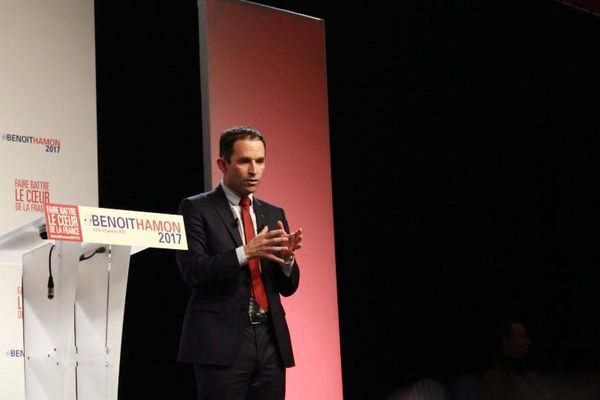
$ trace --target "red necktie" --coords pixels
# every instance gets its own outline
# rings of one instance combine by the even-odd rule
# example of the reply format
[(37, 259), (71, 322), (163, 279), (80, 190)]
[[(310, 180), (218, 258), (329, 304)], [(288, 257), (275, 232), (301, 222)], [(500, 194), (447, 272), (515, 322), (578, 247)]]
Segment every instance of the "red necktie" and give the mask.
[[(261, 277), (260, 273), (259, 260), (256, 258), (250, 258), (248, 261), (251, 277), (253, 294), (257, 302), (262, 309), (267, 310), (268, 308), (268, 302)], [(250, 200), (246, 195), (240, 199), (240, 204), (242, 212), (242, 217), (245, 240), (248, 244), (255, 236), (255, 232), (253, 223), (249, 212)]]

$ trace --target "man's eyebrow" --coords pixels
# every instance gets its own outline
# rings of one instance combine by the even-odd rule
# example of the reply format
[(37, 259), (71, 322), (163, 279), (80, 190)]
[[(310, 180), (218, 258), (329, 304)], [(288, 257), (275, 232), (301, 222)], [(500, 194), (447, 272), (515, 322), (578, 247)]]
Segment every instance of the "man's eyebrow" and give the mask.
[[(238, 161), (248, 161), (254, 159), (251, 157), (246, 156), (242, 156), (238, 158)], [(254, 160), (258, 161), (264, 161), (265, 159), (265, 157), (259, 157)]]

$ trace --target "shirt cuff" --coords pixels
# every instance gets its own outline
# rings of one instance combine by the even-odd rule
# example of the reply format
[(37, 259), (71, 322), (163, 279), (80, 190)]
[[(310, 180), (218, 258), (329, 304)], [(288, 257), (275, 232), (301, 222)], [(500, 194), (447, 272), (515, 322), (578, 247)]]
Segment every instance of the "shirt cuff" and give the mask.
[(236, 248), (236, 253), (237, 257), (240, 267), (248, 264), (248, 259), (245, 253), (244, 246), (239, 246), (241, 247)]
[(292, 255), (292, 258), (289, 260), (283, 263), (280, 263), (281, 269), (282, 267), (282, 272), (288, 277), (290, 277), (295, 259)]

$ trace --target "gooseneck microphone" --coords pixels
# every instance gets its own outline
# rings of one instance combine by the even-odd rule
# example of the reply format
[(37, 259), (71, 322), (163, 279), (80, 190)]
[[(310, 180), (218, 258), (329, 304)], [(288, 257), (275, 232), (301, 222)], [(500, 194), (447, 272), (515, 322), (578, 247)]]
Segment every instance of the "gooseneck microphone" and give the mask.
[(80, 262), (89, 259), (95, 255), (98, 254), (104, 253), (106, 250), (107, 249), (103, 246), (94, 250), (91, 255), (87, 256), (86, 257), (85, 253), (80, 255), (79, 260)]
[[(47, 296), (50, 300), (54, 298), (54, 284), (52, 272), (52, 255), (55, 245), (52, 245), (49, 252), (48, 261), (49, 275), (47, 285)], [(85, 253), (80, 255), (79, 260), (80, 262), (88, 259), (92, 257), (96, 254), (103, 253), (106, 251), (106, 247), (103, 246), (96, 249), (88, 256), (85, 255)]]

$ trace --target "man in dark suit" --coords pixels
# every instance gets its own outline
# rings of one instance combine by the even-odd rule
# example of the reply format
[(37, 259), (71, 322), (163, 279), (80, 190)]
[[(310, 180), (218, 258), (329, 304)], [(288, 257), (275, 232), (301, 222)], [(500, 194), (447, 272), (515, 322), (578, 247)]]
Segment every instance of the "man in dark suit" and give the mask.
[(291, 341), (280, 296), (290, 296), (297, 290), (299, 282), (299, 270), (293, 253), (301, 247), (302, 235), (301, 229), (290, 234), (283, 209), (267, 203), (254, 197), (265, 167), (266, 144), (262, 135), (250, 127), (235, 127), (222, 132), (217, 165), (224, 175), (221, 184), (212, 191), (183, 199), (179, 207), (184, 219), (188, 243), (188, 251), (177, 251), (177, 261), (184, 281), (193, 289), (184, 318), (178, 360), (193, 363), (199, 399), (283, 399), (285, 395), (285, 369), (294, 365)]

